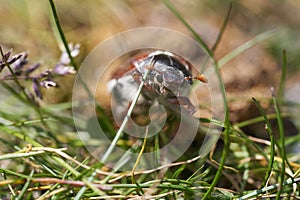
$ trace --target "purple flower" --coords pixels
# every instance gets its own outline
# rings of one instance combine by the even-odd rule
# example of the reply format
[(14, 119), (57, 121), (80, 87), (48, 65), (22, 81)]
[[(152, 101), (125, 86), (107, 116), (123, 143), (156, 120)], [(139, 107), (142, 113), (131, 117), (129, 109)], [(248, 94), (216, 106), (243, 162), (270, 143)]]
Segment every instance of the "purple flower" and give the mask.
[(34, 78), (32, 80), (32, 87), (35, 94), (39, 99), (42, 99), (43, 98), (42, 95), (40, 88), (40, 85), (38, 79)]
[(33, 64), (26, 69), (25, 74), (27, 78), (30, 74), (31, 73), (36, 70), (36, 69), (40, 67), (40, 63), (35, 63), (37, 64)]
[[(57, 75), (61, 75), (72, 74), (76, 73), (75, 69), (70, 65), (70, 60), (68, 55), (65, 50), (62, 53), (59, 62), (55, 65), (54, 69), (48, 69), (36, 75), (31, 72), (33, 72), (40, 67), (40, 64), (38, 63), (27, 66), (28, 62), (27, 57), (28, 56), (26, 52), (23, 52), (11, 57), (12, 50), (6, 52), (1, 60), (0, 58), (0, 74), (4, 68), (7, 64), (12, 66), (13, 74), (5, 74), (2, 78), (2, 80), (11, 80), (15, 78), (30, 81), (32, 82), (32, 88), (33, 92), (37, 98), (42, 99), (41, 87), (48, 89), (51, 87), (58, 87), (58, 84), (52, 79)], [(79, 53), (80, 44), (74, 44), (70, 43), (69, 46), (71, 52), (71, 56), (74, 57), (78, 55)]]
[[(78, 43), (74, 45), (71, 43), (69, 43), (68, 46), (71, 52), (71, 56), (74, 57), (75, 57), (80, 54), (79, 53), (80, 44), (78, 44)], [(61, 55), (60, 59), (60, 63), (64, 64), (65, 65), (71, 64), (69, 63), (71, 62), (69, 56), (66, 51), (67, 50), (64, 50)]]
[(52, 74), (51, 70), (46, 70), (42, 72), (37, 76), (35, 76), (39, 79), (42, 79), (46, 77), (50, 78), (51, 76), (51, 72)]
[(75, 69), (71, 66), (67, 66), (61, 63), (58, 63), (55, 67), (53, 73), (59, 75), (74, 74), (76, 73)]
[(40, 84), (41, 86), (46, 88), (49, 89), (51, 87), (57, 87), (57, 83), (53, 82), (55, 81), (48, 80), (47, 80), (40, 82)]
[(17, 57), (15, 58), (17, 58), (15, 62), (13, 64), (13, 68), (16, 73), (18, 71), (19, 72), (24, 68), (27, 63), (28, 65), (27, 55), (28, 57), (27, 53), (23, 52), (21, 53), (16, 55), (11, 58)]
[(12, 48), (11, 50), (4, 54), (3, 58), (2, 59), (1, 61), (0, 59), (0, 73), (6, 65), (6, 63), (10, 65), (14, 63), (16, 63), (16, 61), (17, 61), (23, 56), (24, 56), (25, 53), (21, 53), (16, 55), (11, 58), (10, 57), (10, 56), (12, 52)]

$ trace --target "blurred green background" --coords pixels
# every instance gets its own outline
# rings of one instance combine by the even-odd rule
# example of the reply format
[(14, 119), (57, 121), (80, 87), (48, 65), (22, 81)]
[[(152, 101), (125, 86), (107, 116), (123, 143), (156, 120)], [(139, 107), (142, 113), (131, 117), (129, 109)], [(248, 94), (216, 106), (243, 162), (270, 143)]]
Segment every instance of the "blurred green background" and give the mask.
[[(297, 68), (299, 61), (298, 57), (299, 48), (300, 2), (296, 0), (288, 0), (284, 1), (276, 0), (261, 1), (257, 0), (233, 1), (208, 0), (202, 1), (196, 1), (194, 0), (185, 2), (177, 0), (178, 1), (171, 1), (179, 10), (183, 16), (209, 43), (215, 38), (228, 9), (229, 2), (233, 2), (233, 9), (228, 28), (225, 34), (228, 41), (222, 41), (232, 48), (250, 38), (254, 37), (260, 33), (272, 28), (279, 28), (281, 32), (276, 39), (268, 46), (268, 50), (273, 56), (278, 56), (283, 48), (287, 49), (292, 67)], [(99, 1), (89, 0), (83, 1), (75, 0), (69, 1), (55, 1), (62, 25), (66, 35), (69, 41), (80, 42), (87, 52), (108, 37), (121, 31), (136, 27), (151, 26), (156, 26), (174, 29), (189, 34), (187, 30), (165, 6), (158, 0), (154, 1), (138, 0), (140, 1), (126, 0)], [(1, 0), (0, 13), (0, 20), (1, 27), (0, 36), (1, 44), (16, 50), (30, 50), (32, 56), (41, 59), (51, 59), (57, 54), (58, 50), (49, 19), (50, 11), (48, 1), (32, 0), (28, 1), (24, 0)], [(244, 38), (235, 36), (239, 34), (245, 35)], [(221, 45), (219, 49), (223, 49)]]

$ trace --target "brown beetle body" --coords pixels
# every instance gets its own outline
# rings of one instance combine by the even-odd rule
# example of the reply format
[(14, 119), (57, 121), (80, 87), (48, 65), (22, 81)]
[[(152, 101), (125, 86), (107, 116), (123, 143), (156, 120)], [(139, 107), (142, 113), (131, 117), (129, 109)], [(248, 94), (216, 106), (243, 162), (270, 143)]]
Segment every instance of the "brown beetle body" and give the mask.
[(123, 102), (131, 103), (130, 102), (146, 72), (148, 73), (144, 81), (144, 89), (142, 90), (142, 94), (137, 104), (153, 104), (156, 99), (160, 98), (160, 99), (164, 98), (167, 103), (171, 105), (183, 105), (192, 115), (195, 111), (195, 108), (187, 96), (190, 91), (190, 86), (193, 82), (193, 78), (203, 82), (207, 82), (206, 78), (202, 75), (192, 78), (192, 65), (187, 61), (178, 55), (165, 51), (158, 50), (148, 54), (144, 54), (136, 57), (131, 61), (128, 70), (123, 70), (121, 75), (119, 70), (118, 73), (119, 78), (115, 74), (109, 84), (110, 88), (115, 100), (120, 104), (124, 106)]

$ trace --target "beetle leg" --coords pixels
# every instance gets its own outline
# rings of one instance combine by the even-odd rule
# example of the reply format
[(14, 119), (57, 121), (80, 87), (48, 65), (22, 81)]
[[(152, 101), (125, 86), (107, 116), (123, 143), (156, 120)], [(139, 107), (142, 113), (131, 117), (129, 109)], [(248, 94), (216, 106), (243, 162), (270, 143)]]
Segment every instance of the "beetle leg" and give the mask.
[(196, 112), (195, 109), (194, 105), (193, 105), (187, 97), (177, 96), (178, 97), (173, 96), (175, 97), (170, 97), (167, 99), (169, 102), (174, 104), (186, 106), (186, 109), (192, 114), (194, 114)]
[(150, 70), (155, 70), (153, 63), (152, 65), (149, 65), (145, 67), (145, 69)]
[(166, 88), (163, 86), (160, 87), (160, 92), (161, 94), (165, 94), (166, 92)]

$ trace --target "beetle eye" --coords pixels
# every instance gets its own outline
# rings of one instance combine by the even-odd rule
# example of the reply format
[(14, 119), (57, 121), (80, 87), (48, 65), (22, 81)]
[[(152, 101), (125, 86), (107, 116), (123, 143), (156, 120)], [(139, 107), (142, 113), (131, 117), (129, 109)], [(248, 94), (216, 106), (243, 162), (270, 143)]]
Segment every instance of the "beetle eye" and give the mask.
[(185, 76), (184, 79), (185, 80), (191, 85), (193, 84), (193, 78), (190, 76)]

